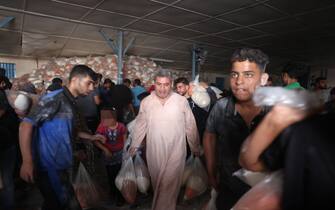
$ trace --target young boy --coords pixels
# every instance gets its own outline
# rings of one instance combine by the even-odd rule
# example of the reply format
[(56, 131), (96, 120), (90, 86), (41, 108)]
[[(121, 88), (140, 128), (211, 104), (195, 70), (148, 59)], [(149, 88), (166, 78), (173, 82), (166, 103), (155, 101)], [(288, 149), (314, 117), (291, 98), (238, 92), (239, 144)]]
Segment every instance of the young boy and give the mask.
[(127, 130), (124, 124), (117, 121), (117, 110), (113, 107), (106, 107), (101, 109), (101, 121), (97, 129), (96, 134), (100, 134), (106, 137), (107, 141), (104, 144), (96, 142), (95, 145), (103, 151), (107, 173), (110, 185), (110, 192), (112, 197), (115, 201), (117, 206), (121, 206), (124, 201), (122, 195), (115, 185), (115, 179), (118, 173), (121, 168), (122, 160), (122, 153), (127, 134)]

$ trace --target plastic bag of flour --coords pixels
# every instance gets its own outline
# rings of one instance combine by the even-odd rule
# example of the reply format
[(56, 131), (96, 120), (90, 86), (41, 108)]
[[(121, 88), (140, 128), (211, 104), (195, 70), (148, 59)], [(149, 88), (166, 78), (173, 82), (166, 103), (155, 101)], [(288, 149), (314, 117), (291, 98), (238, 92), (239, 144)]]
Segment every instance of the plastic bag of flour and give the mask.
[(131, 144), (132, 140), (131, 136), (129, 134), (128, 137), (123, 147), (122, 158), (123, 161), (127, 160), (130, 156), (129, 152), (128, 151), (129, 148)]
[(204, 87), (200, 86), (196, 86), (193, 88), (193, 92), (191, 97), (195, 104), (196, 104), (201, 108), (205, 108), (209, 106), (210, 102), (210, 97), (207, 91)]
[(280, 210), (281, 198), (282, 195), (283, 175), (282, 171), (273, 172), (257, 184), (251, 188), (248, 192), (243, 195), (240, 199), (234, 206), (231, 210)]
[(135, 159), (134, 163), (136, 178), (138, 190), (142, 193), (146, 194), (148, 189), (149, 189), (150, 183), (150, 178), (149, 173), (147, 167), (144, 162), (139, 153), (137, 153)]
[(205, 108), (209, 106), (210, 104), (210, 97), (205, 87), (201, 86), (199, 83), (199, 76), (198, 74), (193, 82), (194, 85), (191, 97), (195, 104), (196, 104), (201, 108)]
[(187, 181), (190, 176), (192, 172), (193, 167), (194, 157), (193, 155), (189, 155), (191, 156), (187, 159), (184, 169), (182, 181), (182, 186), (186, 185)]
[(242, 181), (250, 186), (254, 186), (255, 185), (261, 181), (267, 176), (271, 174), (270, 172), (253, 172), (242, 168), (237, 171), (233, 173), (233, 176), (235, 176), (242, 180)]
[(133, 161), (131, 157), (128, 157), (127, 159), (123, 161), (121, 169), (118, 174), (115, 180), (115, 184), (122, 194), (124, 198), (129, 204), (133, 204), (134, 203), (136, 199), (137, 189), (137, 185), (135, 171)]
[(280, 87), (260, 87), (256, 89), (256, 90), (253, 96), (253, 100), (256, 106), (266, 106), (283, 105), (295, 108), (298, 108), (306, 110), (313, 109), (319, 107), (321, 103), (316, 93), (311, 92), (306, 90), (290, 90)]
[(222, 98), (221, 94), (224, 92), (222, 91), (218, 88), (214, 86), (210, 86), (209, 88), (211, 88), (214, 92), (217, 98), (218, 99)]
[(75, 190), (76, 196), (82, 208), (94, 207), (98, 205), (100, 201), (101, 197), (101, 193), (99, 193), (99, 191), (97, 187), (93, 181), (90, 175), (87, 171), (82, 163), (80, 163), (79, 166), (77, 174), (73, 185)]
[(6, 90), (5, 92), (10, 105), (16, 110), (20, 111), (21, 112), (27, 112), (32, 106), (37, 104), (38, 100), (38, 96), (34, 94), (30, 94), (22, 91)]
[(189, 200), (193, 198), (198, 196), (207, 190), (208, 184), (208, 178), (207, 173), (201, 161), (198, 157), (195, 157), (193, 162), (192, 165), (192, 172), (187, 181), (186, 186), (184, 197), (184, 200)]

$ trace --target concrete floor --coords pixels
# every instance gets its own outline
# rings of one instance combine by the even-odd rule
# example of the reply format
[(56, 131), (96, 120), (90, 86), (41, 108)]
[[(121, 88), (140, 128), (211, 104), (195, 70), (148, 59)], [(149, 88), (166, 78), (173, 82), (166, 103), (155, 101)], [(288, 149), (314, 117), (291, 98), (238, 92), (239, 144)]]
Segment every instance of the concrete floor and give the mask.
[[(16, 206), (15, 210), (39, 210), (42, 203), (43, 199), (36, 186), (24, 184), (19, 181), (20, 185), (16, 191)], [(152, 199), (152, 193), (147, 196), (143, 196), (139, 195), (136, 202), (136, 206), (125, 205), (121, 207), (115, 207), (110, 200), (108, 200), (108, 196), (104, 196), (107, 198), (98, 205), (98, 206), (94, 208), (90, 208), (90, 210), (123, 210), (127, 209), (146, 210), (150, 210)], [(201, 210), (205, 204), (209, 199), (210, 195), (209, 190), (200, 196), (190, 201), (184, 201), (180, 198), (177, 205), (177, 210)], [(96, 161), (95, 166), (95, 170), (93, 178), (97, 183), (97, 184), (102, 189), (104, 189), (100, 186), (108, 186), (107, 176), (106, 175), (105, 168), (101, 161)], [(182, 188), (179, 197), (182, 198), (183, 192)]]
[[(42, 203), (43, 199), (38, 190), (35, 186), (28, 186), (27, 188), (16, 193), (16, 206), (15, 210), (39, 210)], [(152, 198), (152, 195), (150, 195), (145, 198), (139, 198), (136, 202), (137, 206), (131, 206), (126, 204), (121, 207), (116, 207), (108, 200), (102, 201), (100, 205), (96, 207), (88, 209), (91, 210), (123, 210), (127, 209), (146, 210), (150, 210)], [(201, 210), (202, 208), (209, 199), (209, 192), (205, 192), (204, 194), (190, 201), (179, 201), (177, 206), (177, 210)]]

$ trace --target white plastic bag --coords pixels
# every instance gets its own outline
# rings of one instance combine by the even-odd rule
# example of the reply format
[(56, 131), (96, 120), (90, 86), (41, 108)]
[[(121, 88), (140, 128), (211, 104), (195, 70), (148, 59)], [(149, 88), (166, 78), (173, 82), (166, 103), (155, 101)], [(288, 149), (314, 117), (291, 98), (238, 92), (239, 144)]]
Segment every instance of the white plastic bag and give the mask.
[(233, 173), (233, 176), (236, 176), (244, 182), (250, 186), (254, 186), (255, 185), (261, 181), (267, 176), (270, 175), (270, 172), (253, 172), (242, 168), (237, 171)]
[(289, 106), (294, 108), (298, 108), (306, 110), (317, 108), (321, 105), (320, 101), (315, 93), (304, 90), (290, 90), (280, 87), (260, 87), (256, 89), (256, 90), (253, 96), (253, 100), (256, 106), (265, 106), (284, 105)]
[(222, 91), (218, 88), (214, 86), (208, 86), (215, 92), (217, 99), (218, 99), (222, 98), (221, 94), (224, 92)]
[(134, 164), (136, 177), (137, 185), (138, 188), (140, 192), (146, 194), (148, 189), (149, 189), (150, 183), (150, 178), (149, 173), (147, 167), (144, 162), (139, 153), (136, 154), (136, 155)]
[(131, 136), (129, 134), (128, 137), (123, 147), (122, 158), (122, 160), (123, 162), (130, 157), (129, 152), (128, 154), (128, 150), (131, 144), (132, 140)]
[(77, 198), (82, 208), (94, 207), (98, 205), (101, 198), (101, 194), (98, 190), (91, 177), (87, 171), (82, 163), (80, 163), (79, 166), (77, 174), (73, 185), (76, 195)]
[(202, 210), (217, 210), (216, 206), (217, 192), (214, 188), (211, 191), (211, 197), (209, 201), (204, 207)]
[(123, 161), (121, 169), (118, 174), (115, 180), (115, 184), (122, 194), (124, 198), (129, 204), (133, 204), (134, 203), (136, 199), (137, 189), (136, 177), (135, 172), (133, 161), (131, 157), (128, 157), (127, 159)]
[(192, 172), (187, 181), (184, 197), (184, 200), (189, 200), (193, 198), (198, 196), (204, 192), (205, 192), (208, 186), (208, 178), (207, 173), (203, 165), (198, 157), (195, 157), (192, 164)]
[(210, 97), (206, 89), (207, 88), (205, 88), (199, 84), (199, 76), (198, 74), (193, 82), (194, 86), (193, 88), (191, 97), (195, 104), (196, 104), (201, 108), (205, 108), (209, 106), (210, 104)]
[(6, 90), (5, 92), (10, 105), (11, 105), (11, 107), (21, 112), (26, 112), (33, 105), (37, 104), (38, 98), (38, 96), (34, 94), (30, 94), (22, 91)]
[(192, 172), (193, 164), (194, 160), (194, 156), (193, 155), (189, 155), (191, 156), (187, 159), (185, 166), (183, 174), (182, 182), (182, 186), (186, 185), (187, 181), (190, 176)]
[(196, 86), (193, 88), (193, 92), (191, 97), (195, 104), (196, 104), (201, 108), (206, 108), (210, 103), (210, 99), (209, 95), (204, 87), (200, 86)]
[(232, 210), (280, 210), (280, 207), (283, 184), (283, 175), (282, 171), (277, 171), (272, 173), (253, 187), (246, 193), (241, 197), (239, 201), (235, 204)]

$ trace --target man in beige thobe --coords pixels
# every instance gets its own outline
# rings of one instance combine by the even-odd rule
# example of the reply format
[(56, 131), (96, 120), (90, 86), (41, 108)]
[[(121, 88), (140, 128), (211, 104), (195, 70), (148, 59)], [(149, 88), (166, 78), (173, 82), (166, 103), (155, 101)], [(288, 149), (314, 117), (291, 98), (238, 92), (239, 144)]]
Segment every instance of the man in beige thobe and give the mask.
[(199, 154), (199, 138), (196, 125), (195, 120), (186, 98), (177, 94), (172, 91), (172, 79), (169, 72), (165, 70), (160, 70), (155, 78), (155, 91), (143, 100), (140, 106), (140, 110), (136, 120), (134, 131), (134, 138), (129, 151), (133, 155), (145, 137), (146, 135), (146, 154), (149, 171), (154, 191), (154, 195), (152, 207), (153, 210), (175, 210), (178, 195), (180, 188), (185, 163), (186, 153), (186, 136), (192, 152), (197, 155)]

